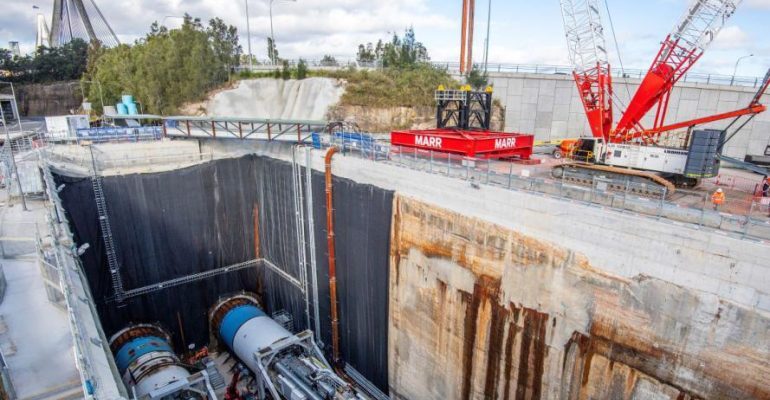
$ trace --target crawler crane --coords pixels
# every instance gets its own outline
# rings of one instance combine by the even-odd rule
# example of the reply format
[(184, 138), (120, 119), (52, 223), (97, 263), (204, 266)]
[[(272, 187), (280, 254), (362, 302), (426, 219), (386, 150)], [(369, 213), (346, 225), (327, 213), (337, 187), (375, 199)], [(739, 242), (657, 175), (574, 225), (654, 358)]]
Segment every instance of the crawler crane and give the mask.
[[(729, 18), (733, 15), (741, 0), (694, 0), (685, 14), (665, 38), (646, 75), (628, 104), (624, 108), (615, 97), (599, 8), (599, 0), (561, 0), (561, 8), (570, 59), (574, 69), (573, 74), (593, 137), (578, 139), (568, 144), (573, 161), (556, 167), (551, 171), (555, 177), (564, 178), (566, 169), (584, 176), (602, 175), (608, 177), (653, 182), (666, 188), (668, 193), (674, 192), (676, 187), (694, 187), (703, 178), (716, 176), (719, 169), (719, 158), (725, 139), (735, 135), (724, 130), (694, 128), (699, 125), (721, 120), (733, 119), (727, 129), (736, 126), (738, 130), (766, 107), (759, 102), (770, 82), (770, 69), (753, 98), (746, 108), (666, 125), (668, 105), (674, 86), (700, 58)], [(679, 146), (662, 145), (662, 135), (686, 128), (686, 136)], [(613, 105), (623, 108), (617, 125), (613, 123)], [(643, 120), (655, 108), (651, 126), (643, 126)]]

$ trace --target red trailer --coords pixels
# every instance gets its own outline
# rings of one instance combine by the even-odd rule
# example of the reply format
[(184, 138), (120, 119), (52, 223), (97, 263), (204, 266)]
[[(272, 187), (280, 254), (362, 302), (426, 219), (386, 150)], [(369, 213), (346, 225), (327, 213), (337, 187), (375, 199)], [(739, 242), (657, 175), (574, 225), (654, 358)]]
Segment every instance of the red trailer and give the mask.
[(472, 130), (450, 129), (439, 129), (396, 131), (391, 132), (391, 145), (457, 154), (469, 157), (485, 159), (515, 159), (528, 160), (532, 153), (534, 139), (533, 135), (525, 134)]

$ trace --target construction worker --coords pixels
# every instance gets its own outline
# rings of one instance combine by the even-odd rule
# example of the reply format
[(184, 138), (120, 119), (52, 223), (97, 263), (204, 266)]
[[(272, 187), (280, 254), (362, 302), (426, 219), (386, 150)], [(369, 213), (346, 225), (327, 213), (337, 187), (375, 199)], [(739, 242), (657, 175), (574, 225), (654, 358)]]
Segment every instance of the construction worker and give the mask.
[(718, 210), (719, 206), (723, 204), (725, 200), (725, 196), (722, 189), (718, 188), (713, 194), (711, 198), (714, 209), (714, 210)]

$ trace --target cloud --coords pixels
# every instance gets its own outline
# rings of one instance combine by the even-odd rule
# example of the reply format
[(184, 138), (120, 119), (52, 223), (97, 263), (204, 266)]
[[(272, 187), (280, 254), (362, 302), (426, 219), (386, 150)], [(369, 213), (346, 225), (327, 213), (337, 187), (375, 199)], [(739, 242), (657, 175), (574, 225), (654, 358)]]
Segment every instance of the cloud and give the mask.
[(749, 7), (761, 9), (770, 10), (770, 0), (748, 0), (745, 4)]
[[(432, 59), (438, 61), (456, 61), (459, 57), (459, 5), (441, 0), (273, 0), (273, 25), (280, 55), (287, 58), (319, 58), (328, 53), (342, 60), (353, 58), (359, 43), (375, 42), (413, 25), (418, 39), (425, 44)], [(265, 0), (141, 0), (125, 1), (95, 0), (122, 42), (130, 43), (145, 35), (153, 21), (162, 21), (169, 27), (179, 27), (179, 16), (188, 13), (205, 21), (216, 16), (238, 28), (243, 48), (247, 48), (245, 1), (248, 1), (253, 53), (262, 59), (266, 58), (266, 39), (270, 34), (269, 1)], [(567, 54), (558, 2), (494, 2), (491, 28), (490, 62), (534, 64), (568, 64)], [(653, 0), (660, 8), (659, 13), (649, 13), (649, 7), (637, 2), (612, 1), (614, 20), (624, 67), (647, 69), (661, 42), (690, 0)], [(754, 52), (755, 57), (742, 63), (740, 68), (747, 74), (765, 74), (760, 64), (767, 63), (770, 51), (760, 39), (766, 37), (768, 28), (762, 21), (770, 18), (770, 0), (746, 0), (743, 6), (717, 38), (713, 46), (695, 68), (699, 71), (714, 69), (731, 71), (735, 57)], [(35, 15), (30, 0), (0, 0), (0, 47), (5, 47), (10, 39), (19, 41), (24, 52), (31, 52), (35, 39)], [(474, 58), (476, 62), (481, 62), (485, 35), (486, 2), (476, 2), (481, 5), (477, 12)], [(614, 68), (619, 68), (615, 45), (606, 26), (608, 52)], [(40, 8), (40, 12), (50, 20), (52, 0), (34, 0)]]
[[(280, 53), (286, 57), (319, 57), (328, 54), (353, 56), (358, 43), (386, 38), (393, 32), (400, 32), (413, 25), (418, 32), (454, 27), (454, 22), (430, 10), (426, 0), (390, 0), (386, 2), (376, 2), (368, 0), (274, 0), (272, 9), (274, 30)], [(153, 21), (162, 21), (166, 26), (175, 27), (179, 26), (179, 18), (174, 18), (187, 13), (206, 21), (216, 16), (238, 28), (243, 48), (247, 46), (245, 1), (197, 0), (151, 0), (117, 1), (95, 0), (121, 41), (130, 43), (144, 35)], [(4, 46), (8, 40), (17, 40), (23, 43), (24, 50), (30, 51), (35, 43), (35, 16), (37, 12), (27, 0), (0, 0), (4, 3), (0, 15), (0, 46)], [(266, 39), (270, 34), (270, 9), (268, 0), (248, 0), (252, 45), (255, 54), (265, 59)], [(40, 0), (40, 11), (50, 19), (51, 11), (50, 1)]]
[(737, 49), (746, 47), (750, 42), (750, 36), (738, 26), (727, 26), (720, 31), (713, 43), (714, 47), (720, 49)]

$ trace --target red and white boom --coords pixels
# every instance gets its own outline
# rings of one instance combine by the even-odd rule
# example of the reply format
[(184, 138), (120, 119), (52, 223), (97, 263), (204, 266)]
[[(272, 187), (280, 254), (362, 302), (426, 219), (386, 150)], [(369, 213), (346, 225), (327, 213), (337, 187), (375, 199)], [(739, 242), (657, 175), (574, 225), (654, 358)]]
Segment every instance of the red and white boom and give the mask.
[(647, 74), (633, 97), (615, 129), (612, 141), (625, 141), (641, 138), (645, 141), (654, 140), (655, 133), (647, 133), (641, 122), (644, 117), (653, 107), (657, 107), (652, 131), (664, 126), (670, 95), (674, 85), (695, 63), (703, 54), (708, 45), (712, 42), (727, 20), (733, 15), (740, 0), (695, 0), (671, 33), (667, 35)]
[[(594, 137), (604, 139), (608, 142), (621, 143), (632, 142), (655, 143), (658, 136), (664, 132), (714, 121), (762, 112), (766, 109), (757, 99), (746, 108), (716, 115), (665, 125), (666, 115), (671, 92), (675, 84), (703, 54), (707, 46), (712, 42), (727, 20), (732, 16), (741, 0), (694, 0), (671, 34), (667, 35), (650, 68), (617, 124), (613, 127), (612, 99), (613, 93), (610, 66), (608, 62), (599, 8), (599, 0), (560, 0), (570, 58), (574, 68), (574, 77)], [(653, 126), (643, 127), (642, 121), (652, 108), (657, 108)]]
[(570, 59), (574, 69), (573, 74), (594, 137), (608, 139), (612, 126), (613, 119), (612, 110), (612, 82), (600, 14), (597, 0), (561, 0), (561, 7)]

